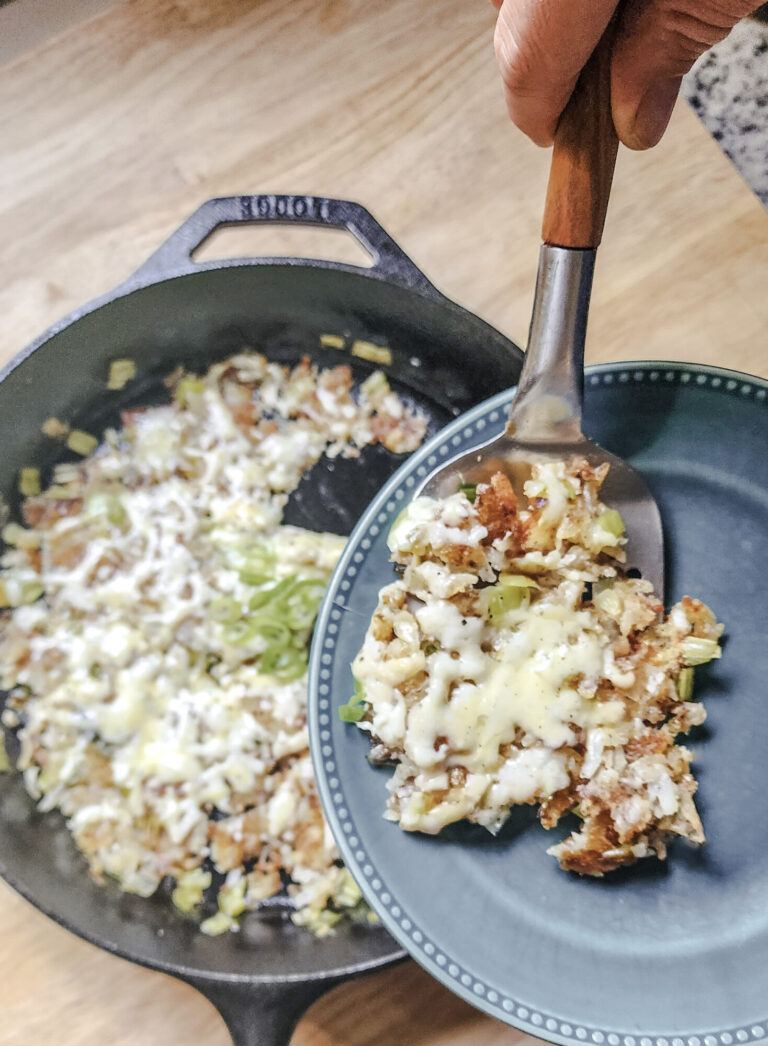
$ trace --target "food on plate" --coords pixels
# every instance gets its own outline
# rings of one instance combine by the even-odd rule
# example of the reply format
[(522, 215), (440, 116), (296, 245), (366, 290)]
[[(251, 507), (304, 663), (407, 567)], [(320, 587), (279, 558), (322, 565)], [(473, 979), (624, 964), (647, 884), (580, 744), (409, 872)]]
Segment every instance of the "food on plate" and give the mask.
[(620, 514), (599, 500), (608, 465), (593, 468), (583, 459), (535, 464), (520, 505), (507, 477), (498, 472), (489, 483), (464, 489), (444, 499), (416, 498), (394, 522), (387, 543), (402, 576), (383, 588), (363, 645), (353, 665), (356, 692), (340, 713), (370, 735), (372, 762), (395, 764), (384, 815), (405, 830), (435, 833), (454, 821), (469, 820), (497, 833), (516, 804), (537, 804), (540, 823), (550, 829), (566, 814), (576, 814), (579, 827), (549, 851), (565, 869), (595, 877), (653, 854), (662, 859), (673, 836), (701, 844), (705, 838), (693, 798), (697, 785), (690, 768), (692, 754), (675, 739), (705, 719), (704, 707), (692, 700), (694, 667), (719, 656), (722, 627), (702, 602), (686, 597), (666, 615), (649, 582), (625, 574), (624, 527)]
[[(291, 370), (250, 352), (216, 364), (203, 377), (179, 371), (170, 378), (171, 403), (123, 412), (123, 429), (106, 431), (102, 443), (59, 422), (48, 431), (86, 457), (56, 466), (52, 482), (41, 493), (39, 472), (22, 475), (25, 526), (12, 523), (5, 527), (0, 589), (0, 683), (10, 694), (2, 721), (17, 732), (25, 786), (42, 811), (60, 810), (96, 878), (114, 877), (123, 889), (148, 897), (164, 883), (178, 909), (214, 912), (201, 925), (210, 934), (236, 927), (238, 914), (287, 889), (295, 921), (323, 934), (345, 913), (368, 919), (359, 891), (342, 864), (322, 815), (312, 772), (306, 725), (307, 649), (318, 606), (345, 539), (282, 524), (287, 497), (322, 454), (352, 456), (375, 441), (400, 454), (416, 448), (425, 433), (425, 419), (391, 391), (383, 372), (375, 371), (355, 390), (346, 365), (319, 371), (306, 360)], [(132, 377), (132, 368), (123, 360), (110, 376), (113, 387)]]

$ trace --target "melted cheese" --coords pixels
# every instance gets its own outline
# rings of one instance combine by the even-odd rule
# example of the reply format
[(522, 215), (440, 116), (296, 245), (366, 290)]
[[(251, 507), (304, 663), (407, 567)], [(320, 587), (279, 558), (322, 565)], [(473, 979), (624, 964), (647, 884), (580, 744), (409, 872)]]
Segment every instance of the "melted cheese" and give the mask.
[[(406, 757), (420, 770), (433, 772), (442, 765), (463, 767), (471, 775), (482, 775), (491, 787), (490, 802), (519, 802), (551, 794), (568, 783), (563, 755), (555, 752), (577, 741), (577, 728), (589, 731), (621, 722), (625, 704), (620, 700), (597, 702), (594, 697), (597, 681), (615, 669), (609, 643), (594, 613), (558, 601), (556, 594), (514, 614), (514, 624), (500, 632), (482, 617), (462, 615), (456, 605), (444, 599), (432, 600), (414, 611), (423, 637), (439, 642), (441, 648), (425, 657), (423, 653), (380, 661), (371, 648), (356, 661), (355, 672), (365, 682), (373, 713), (372, 732), (391, 744), (400, 730)], [(390, 698), (390, 688), (406, 680), (416, 667), (427, 669), (426, 694), (407, 711), (401, 698)], [(528, 749), (509, 754), (509, 748), (523, 731)]]
[(451, 545), (476, 547), (487, 535), (487, 529), (477, 522), (466, 499), (461, 495), (455, 495), (441, 502), (428, 497), (418, 497), (404, 508), (393, 524), (388, 537), (388, 546), (391, 552), (412, 550), (413, 546), (440, 548)]
[(441, 759), (439, 738), (444, 738), (455, 759), (472, 772), (486, 772), (499, 767), (504, 760), (499, 747), (513, 741), (518, 728), (553, 750), (576, 740), (572, 724), (584, 727), (619, 721), (623, 712), (622, 702), (597, 703), (581, 695), (573, 683), (576, 679), (600, 677), (605, 650), (591, 614), (553, 603), (536, 604), (499, 650), (490, 656), (479, 648), (486, 626), (481, 618), (462, 618), (455, 606), (445, 603), (424, 607), (417, 615), (423, 630), (438, 634), (444, 647), (460, 652), (456, 659), (444, 650), (430, 656), (428, 693), (409, 713), (405, 741), (406, 752), (418, 766), (433, 766)]

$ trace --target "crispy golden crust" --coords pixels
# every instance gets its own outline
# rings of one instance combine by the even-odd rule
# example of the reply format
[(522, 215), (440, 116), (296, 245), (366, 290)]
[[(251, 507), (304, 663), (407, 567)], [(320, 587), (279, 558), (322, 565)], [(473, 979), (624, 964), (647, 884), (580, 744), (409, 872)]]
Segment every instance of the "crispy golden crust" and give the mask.
[(637, 856), (629, 849), (620, 848), (616, 831), (608, 811), (601, 811), (597, 816), (586, 821), (584, 827), (577, 837), (578, 844), (569, 845), (570, 840), (561, 845), (559, 857), (560, 865), (566, 870), (580, 874), (600, 877), (606, 873), (631, 864), (637, 860)]
[(478, 486), (475, 504), (475, 509), (479, 520), (489, 533), (483, 543), (490, 544), (497, 539), (505, 538), (518, 548), (521, 528), (518, 513), (518, 501), (508, 478), (501, 473), (495, 473), (491, 479), (489, 484)]

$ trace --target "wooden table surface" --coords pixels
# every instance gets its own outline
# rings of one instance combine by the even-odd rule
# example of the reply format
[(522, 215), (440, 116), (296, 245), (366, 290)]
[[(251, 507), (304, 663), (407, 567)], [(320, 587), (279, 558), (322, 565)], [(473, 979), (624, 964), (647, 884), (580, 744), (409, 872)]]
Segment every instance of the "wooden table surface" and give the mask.
[[(204, 198), (256, 190), (331, 195), (357, 199), (371, 210), (441, 290), (523, 343), (530, 309), (548, 156), (520, 137), (507, 122), (491, 48), (493, 10), (481, 0), (386, 0), (129, 0), (0, 68), (0, 359), (8, 358), (56, 318), (125, 278)], [(703, 361), (768, 375), (767, 331), (768, 216), (693, 115), (681, 104), (661, 145), (649, 154), (621, 154), (597, 273), (588, 350), (589, 360), (652, 358)], [(8, 1046), (41, 1042), (79, 1046), (226, 1045), (229, 1036), (213, 1008), (190, 988), (102, 953), (49, 922), (6, 889), (0, 886), (0, 1039)], [(338, 989), (314, 1006), (294, 1034), (295, 1046), (351, 1046), (398, 1041), (416, 1046), (503, 1046), (527, 1037), (475, 1012), (410, 963)], [(252, 229), (219, 234), (209, 253), (318, 253), (354, 260), (357, 249), (341, 235)]]

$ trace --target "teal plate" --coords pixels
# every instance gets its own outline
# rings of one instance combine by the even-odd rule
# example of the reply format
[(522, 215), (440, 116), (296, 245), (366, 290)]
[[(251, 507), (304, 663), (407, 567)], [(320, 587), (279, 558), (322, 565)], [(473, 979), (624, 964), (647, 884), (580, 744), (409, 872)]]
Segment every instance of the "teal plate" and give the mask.
[(315, 768), (324, 807), (346, 863), (388, 930), (422, 966), (450, 989), (494, 1017), (554, 1043), (620, 1046), (726, 1046), (767, 1041), (768, 1029), (768, 606), (765, 565), (768, 561), (768, 383), (736, 372), (681, 364), (643, 363), (591, 367), (586, 377), (585, 432), (644, 472), (662, 510), (667, 556), (667, 605), (688, 593), (706, 601), (727, 626), (723, 660), (699, 672), (697, 692), (709, 711), (707, 723), (689, 736), (700, 786), (697, 799), (709, 843), (698, 850), (678, 840), (665, 863), (649, 860), (598, 881), (564, 873), (544, 850), (568, 831), (541, 829), (531, 807), (518, 808), (497, 838), (470, 824), (455, 825), (436, 837), (406, 833), (382, 818), (389, 769), (373, 769), (366, 761), (368, 742), (359, 730), (340, 721), (336, 710), (352, 693), (350, 664), (360, 647), (381, 586), (394, 579), (385, 543), (391, 522), (412, 491), (435, 466), (501, 432), (512, 392), (496, 396), (448, 426), (401, 468), (373, 502), (354, 531), (334, 577), (318, 623), (311, 662), (310, 729)]

